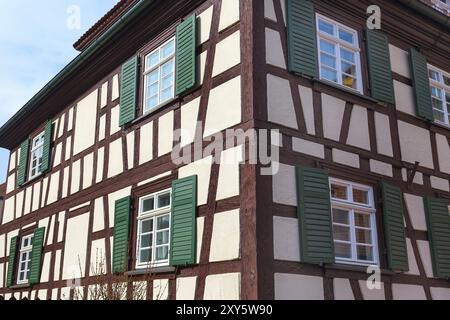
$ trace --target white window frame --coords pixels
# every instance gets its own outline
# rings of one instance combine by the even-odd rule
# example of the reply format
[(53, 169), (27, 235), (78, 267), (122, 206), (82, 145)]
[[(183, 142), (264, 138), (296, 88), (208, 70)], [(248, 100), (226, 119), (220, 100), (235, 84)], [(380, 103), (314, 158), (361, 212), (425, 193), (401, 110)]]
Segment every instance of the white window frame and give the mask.
[[(137, 219), (138, 221), (137, 226), (136, 269), (142, 269), (169, 266), (170, 255), (171, 237), (171, 231), (172, 217), (171, 213), (172, 203), (172, 189), (168, 189), (160, 191), (139, 198), (139, 210)], [(168, 259), (159, 261), (155, 261), (156, 259), (156, 249), (161, 246), (156, 245), (157, 235), (157, 218), (167, 215), (169, 215), (169, 240), (168, 244), (160, 245), (163, 246), (168, 246)], [(139, 261), (141, 246), (141, 222), (153, 219), (153, 239), (151, 248), (152, 250), (152, 254), (151, 261), (146, 263), (140, 263)], [(156, 205), (156, 201), (159, 195), (165, 194), (169, 193), (170, 199), (170, 205), (162, 208), (158, 208), (147, 212), (143, 212), (143, 202), (148, 199), (153, 197), (155, 200), (155, 207)]]
[[(444, 95), (441, 99), (443, 109), (439, 111), (444, 113), (444, 122), (436, 119), (434, 115), (434, 111), (435, 109), (432, 103), (433, 111), (433, 117), (435, 122), (445, 126), (450, 127), (450, 122), (449, 118), (450, 114), (450, 106), (447, 105), (446, 96), (447, 93), (450, 94), (450, 85), (446, 85), (444, 81), (444, 76), (450, 79), (450, 73), (444, 71), (429, 64), (428, 65), (428, 75), (430, 83), (430, 91), (432, 87), (442, 91)], [(432, 79), (430, 75), (430, 70), (439, 74), (439, 81)]]
[[(157, 48), (145, 56), (144, 69), (144, 86), (143, 109), (143, 114), (147, 114), (154, 111), (158, 109), (162, 106), (175, 99), (176, 73), (176, 37), (172, 37)], [(172, 97), (165, 100), (161, 100), (161, 93), (162, 71), (161, 73), (162, 66), (168, 62), (173, 59), (173, 84)], [(148, 75), (159, 68), (158, 91), (158, 103), (155, 107), (147, 108), (148, 90)], [(159, 63), (151, 68), (147, 65), (149, 57), (156, 52), (160, 50), (160, 59), (162, 50), (160, 49), (172, 41), (174, 42), (174, 50), (173, 54), (163, 60), (160, 60)]]
[[(333, 184), (347, 187), (347, 200), (338, 199), (334, 198), (330, 195), (332, 209), (341, 209), (349, 211), (349, 220), (352, 252), (351, 253), (352, 257), (350, 258), (335, 257), (337, 263), (355, 265), (370, 266), (374, 265), (379, 267), (379, 256), (377, 232), (376, 213), (376, 209), (374, 203), (373, 188), (365, 185), (355, 183), (334, 178), (330, 178), (330, 192), (332, 183)], [(356, 229), (355, 222), (355, 211), (371, 215), (370, 216), (373, 254), (373, 261), (359, 260), (357, 257)], [(368, 193), (368, 204), (357, 203), (353, 201), (353, 188), (360, 190), (367, 191)], [(334, 222), (333, 212), (332, 214), (332, 221), (333, 227), (340, 224)], [(333, 239), (335, 243), (346, 243), (348, 242)], [(365, 228), (357, 227), (361, 229)]]
[[(19, 261), (17, 277), (17, 284), (19, 285), (24, 284), (28, 284), (31, 264), (31, 257), (33, 245), (32, 244), (33, 238), (33, 234), (22, 237), (21, 244), (19, 252)], [(21, 280), (21, 274), (25, 272), (25, 278)], [(26, 264), (24, 268), (22, 268), (22, 263)], [(28, 241), (28, 245), (24, 245), (26, 241)]]
[[(41, 150), (42, 154), (40, 157), (42, 160), (43, 156), (43, 150), (45, 141), (45, 131), (42, 132), (32, 139), (32, 143), (30, 153), (30, 159), (29, 176), (29, 180), (31, 180), (41, 175), (42, 173), (39, 167), (39, 158), (37, 158), (37, 166), (36, 168), (32, 166), (33, 162), (33, 156)], [(39, 144), (35, 146), (35, 142), (38, 140), (42, 140)], [(33, 169), (37, 170), (36, 171), (35, 174), (33, 174)]]
[[(329, 83), (340, 86), (345, 89), (363, 94), (362, 66), (361, 65), (361, 50), (359, 40), (358, 32), (351, 28), (327, 17), (320, 14), (316, 14), (316, 23), (317, 45), (318, 60), (319, 66), (320, 79)], [(321, 40), (331, 43), (336, 46), (337, 50), (335, 58), (336, 58), (336, 69), (338, 82), (331, 81), (323, 77), (322, 72), (322, 67), (320, 43)], [(356, 79), (357, 88), (352, 88), (343, 84), (342, 76), (343, 74), (342, 69), (341, 48), (351, 51), (355, 53)], [(324, 32), (319, 29), (319, 21), (321, 20), (334, 25), (335, 34), (332, 36)], [(341, 29), (354, 35), (355, 44), (353, 45), (339, 38), (338, 30)]]

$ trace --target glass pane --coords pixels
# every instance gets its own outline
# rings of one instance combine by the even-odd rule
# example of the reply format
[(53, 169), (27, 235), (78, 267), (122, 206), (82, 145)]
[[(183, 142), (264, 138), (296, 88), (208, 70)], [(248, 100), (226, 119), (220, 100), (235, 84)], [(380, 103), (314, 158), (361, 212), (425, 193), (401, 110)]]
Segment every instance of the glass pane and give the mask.
[(348, 187), (335, 184), (332, 184), (331, 187), (331, 194), (332, 198), (346, 200), (348, 200), (347, 192), (347, 188)]
[(336, 58), (333, 57), (327, 54), (321, 53), (321, 61), (322, 65), (324, 65), (330, 67), (334, 69), (336, 69)]
[(150, 249), (142, 249), (144, 250), (140, 250), (140, 257), (139, 259), (140, 263), (146, 263), (151, 261), (152, 250)]
[(442, 98), (441, 90), (438, 88), (432, 86), (431, 88), (431, 92), (432, 96), (433, 96), (439, 99), (443, 99)]
[(154, 210), (154, 198), (152, 197), (153, 198), (149, 198), (142, 201), (142, 212), (146, 212)]
[(173, 98), (173, 87), (170, 87), (162, 91), (161, 95), (161, 99), (162, 103), (164, 101), (170, 100), (169, 99)]
[(432, 98), (432, 102), (433, 108), (440, 110), (443, 110), (443, 106), (442, 101), (435, 98)]
[(440, 81), (439, 73), (437, 73), (437, 72), (433, 70), (429, 70), (429, 77), (434, 80), (436, 81)]
[(153, 231), (153, 220), (146, 220), (141, 222), (141, 233), (148, 233)]
[(447, 103), (450, 103), (450, 92), (446, 92), (446, 99)]
[(371, 230), (366, 230), (356, 229), (356, 235), (357, 243), (368, 244), (372, 244)]
[(351, 33), (345, 30), (339, 29), (339, 37), (340, 39), (352, 44), (354, 44), (354, 35)]
[(369, 214), (357, 213), (355, 213), (355, 225), (359, 227), (371, 228), (371, 223), (370, 216)]
[(174, 40), (173, 40), (168, 43), (162, 48), (162, 55), (163, 59), (164, 59), (174, 54), (175, 50), (175, 44)]
[(341, 258), (351, 258), (351, 246), (350, 244), (336, 243), (334, 245), (335, 249), (335, 253), (336, 257)]
[(334, 35), (334, 26), (331, 24), (325, 21), (321, 20), (319, 20), (319, 30), (325, 33), (332, 35)]
[(349, 212), (344, 210), (338, 209), (333, 209), (333, 221), (334, 223), (343, 224), (349, 225)]
[(348, 227), (339, 226), (333, 225), (333, 234), (334, 240), (347, 241), (351, 241), (350, 234), (350, 228)]
[(161, 89), (162, 88), (164, 90), (172, 87), (173, 86), (174, 78), (173, 74), (170, 74), (170, 75), (162, 79)]
[(161, 208), (166, 207), (170, 205), (170, 193), (164, 193), (166, 194), (159, 195), (158, 198), (158, 208)]
[(445, 85), (450, 86), (450, 77), (444, 76), (444, 81)]
[(357, 87), (357, 83), (355, 78), (351, 76), (346, 75), (342, 75), (342, 77), (343, 85), (344, 85), (350, 88), (356, 89)]
[(321, 51), (322, 51), (331, 55), (335, 56), (335, 45), (327, 42), (323, 40), (320, 40), (320, 45)]
[(322, 75), (324, 79), (334, 82), (338, 83), (337, 76), (337, 72), (335, 71), (329, 70), (331, 69), (322, 68)]
[(352, 64), (350, 64), (346, 62), (343, 62), (341, 63), (342, 67), (342, 72), (343, 72), (350, 75), (356, 76), (356, 66)]
[(151, 97), (157, 95), (158, 93), (158, 83), (155, 83), (153, 84), (148, 87), (147, 95)]
[(141, 236), (141, 243), (140, 241), (141, 248), (148, 248), (152, 246), (152, 239), (153, 235), (152, 234), (148, 234), (148, 235)]
[(352, 52), (345, 49), (341, 49), (341, 58), (347, 61), (355, 63), (355, 54)]
[(174, 66), (174, 62), (175, 61), (171, 60), (170, 61), (163, 65), (162, 68), (162, 77), (165, 77), (173, 73)]
[(372, 247), (364, 246), (357, 246), (357, 256), (358, 260), (371, 261), (373, 261), (373, 249)]
[(156, 259), (157, 261), (166, 260), (168, 259), (168, 246), (165, 246), (157, 248), (156, 255)]
[(436, 121), (445, 122), (445, 116), (443, 112), (438, 111), (435, 109), (433, 110), (434, 118)]
[(169, 215), (165, 215), (167, 216), (159, 217), (158, 216), (157, 223), (157, 230), (159, 230), (168, 229), (170, 224), (170, 219)]
[(149, 69), (155, 66), (159, 63), (159, 50), (155, 52), (147, 57), (147, 69)]
[(353, 201), (359, 203), (365, 204), (369, 204), (369, 192), (365, 190), (361, 190), (354, 188), (353, 189)]
[(169, 231), (163, 231), (165, 232), (161, 232), (157, 233), (157, 241), (156, 245), (161, 245), (170, 243), (169, 242)]
[(147, 84), (150, 85), (158, 82), (159, 80), (159, 70), (156, 70), (147, 75)]
[(152, 97), (148, 99), (147, 100), (146, 108), (149, 109), (150, 109), (158, 105), (158, 96), (153, 96), (155, 97)]

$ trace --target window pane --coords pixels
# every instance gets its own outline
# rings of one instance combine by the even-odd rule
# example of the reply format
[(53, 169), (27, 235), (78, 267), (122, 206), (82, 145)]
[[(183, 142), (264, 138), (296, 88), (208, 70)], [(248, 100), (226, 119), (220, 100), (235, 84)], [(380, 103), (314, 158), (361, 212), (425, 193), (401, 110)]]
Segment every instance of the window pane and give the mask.
[(333, 228), (333, 234), (334, 240), (347, 241), (351, 241), (350, 234), (350, 228), (348, 227), (338, 226), (334, 225)]
[(358, 203), (365, 204), (369, 204), (369, 192), (365, 190), (361, 190), (354, 188), (353, 189), (353, 201)]
[(443, 106), (442, 101), (435, 98), (432, 98), (432, 102), (433, 108), (440, 110), (443, 110)]
[(350, 244), (336, 243), (334, 245), (335, 249), (335, 253), (336, 257), (341, 258), (346, 258), (350, 259), (351, 257), (351, 246)]
[(323, 40), (320, 40), (320, 47), (321, 51), (322, 51), (331, 55), (335, 56), (335, 45), (327, 42)]
[(172, 98), (173, 98), (173, 88), (171, 87), (168, 88), (162, 91), (161, 96), (161, 101), (163, 102), (168, 100)]
[(168, 89), (170, 89), (173, 85), (174, 79), (173, 74), (162, 79), (162, 82), (161, 87), (163, 90)]
[(159, 63), (159, 50), (155, 52), (147, 57), (147, 69), (153, 68), (155, 66)]
[(440, 81), (439, 73), (437, 73), (437, 72), (433, 70), (429, 70), (429, 74), (430, 78), (436, 81)]
[(157, 223), (157, 230), (159, 230), (168, 229), (170, 224), (170, 219), (169, 215), (165, 215), (167, 216), (159, 217), (158, 216)]
[(348, 187), (339, 185), (333, 184), (331, 186), (331, 194), (332, 198), (340, 199), (344, 200), (348, 200), (347, 192), (347, 188)]
[(349, 212), (344, 210), (338, 209), (333, 209), (333, 221), (334, 223), (343, 224), (349, 225)]
[(142, 201), (142, 212), (146, 212), (154, 210), (154, 198), (152, 197), (153, 198), (149, 198)]
[(158, 96), (154, 96), (148, 99), (147, 100), (146, 108), (147, 110), (152, 108), (158, 105)]
[(165, 77), (169, 75), (172, 75), (174, 67), (174, 60), (170, 60), (170, 61), (163, 65), (162, 68), (162, 77)]
[(371, 226), (370, 214), (357, 213), (355, 213), (355, 225), (359, 227), (370, 228)]
[(442, 94), (440, 89), (432, 86), (431, 88), (431, 92), (432, 96), (438, 98), (438, 99), (442, 99)]
[(158, 95), (158, 83), (155, 83), (151, 85), (148, 88), (148, 89), (147, 93), (149, 97), (151, 97), (157, 95)]
[(170, 205), (170, 193), (164, 193), (166, 194), (159, 195), (158, 198), (158, 208), (161, 208), (166, 207)]
[(450, 86), (450, 77), (444, 76), (444, 81), (445, 85)]
[(166, 260), (168, 259), (168, 246), (164, 246), (162, 247), (158, 247), (156, 253), (156, 259), (157, 261)]
[(150, 220), (142, 221), (141, 226), (141, 233), (148, 233), (153, 231), (153, 221), (152, 219)]
[(356, 235), (357, 243), (366, 244), (372, 244), (371, 230), (366, 230), (356, 229)]
[(335, 71), (329, 70), (331, 69), (322, 68), (322, 75), (324, 79), (334, 82), (338, 83), (337, 78), (337, 72)]
[(371, 261), (373, 261), (373, 249), (372, 247), (364, 246), (357, 246), (357, 256), (358, 260)]
[(342, 77), (343, 85), (344, 85), (350, 88), (356, 89), (357, 87), (357, 83), (355, 78), (351, 76), (346, 75), (342, 75)]
[(156, 245), (161, 245), (170, 243), (169, 242), (169, 231), (163, 231), (165, 232), (161, 232), (157, 233), (157, 241)]
[(141, 244), (141, 248), (148, 248), (152, 246), (152, 234), (148, 234), (148, 235), (141, 236), (141, 241), (140, 246)]
[(151, 261), (152, 250), (150, 249), (142, 249), (144, 250), (140, 250), (140, 257), (139, 261), (142, 263), (146, 263)]
[(341, 49), (341, 58), (347, 61), (355, 63), (355, 56), (354, 52), (349, 51), (345, 49)]
[(352, 44), (354, 44), (354, 35), (351, 33), (345, 30), (341, 29), (339, 29), (339, 37), (340, 39)]
[(445, 116), (443, 112), (438, 111), (435, 109), (433, 110), (434, 118), (437, 121), (445, 122)]
[(319, 30), (330, 35), (334, 35), (334, 26), (331, 24), (325, 21), (321, 20), (319, 20)]
[(150, 85), (158, 82), (159, 80), (159, 70), (156, 70), (147, 75), (147, 81), (148, 85)]
[(343, 72), (350, 75), (356, 76), (356, 66), (352, 64), (350, 64), (346, 62), (342, 62), (342, 72)]
[(321, 53), (321, 61), (322, 65), (324, 65), (330, 67), (334, 69), (336, 69), (336, 58), (333, 57), (327, 54)]
[(450, 103), (450, 92), (446, 92), (446, 99), (447, 103)]
[(162, 55), (163, 59), (167, 58), (172, 55), (174, 54), (175, 50), (175, 44), (174, 40), (172, 40), (162, 48)]

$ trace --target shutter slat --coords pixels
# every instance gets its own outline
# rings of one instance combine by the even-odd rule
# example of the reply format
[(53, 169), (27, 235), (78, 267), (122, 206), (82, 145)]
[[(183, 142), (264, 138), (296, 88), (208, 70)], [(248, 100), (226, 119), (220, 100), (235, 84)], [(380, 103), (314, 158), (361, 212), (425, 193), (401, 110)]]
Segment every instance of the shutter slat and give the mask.
[(331, 209), (328, 174), (325, 170), (303, 167), (296, 167), (297, 190), (298, 204), (297, 210), (299, 221), (301, 262), (314, 263), (334, 263), (335, 259), (334, 252), (334, 246), (332, 230)]
[(309, 0), (286, 0), (287, 20), (288, 61), (289, 71), (299, 74), (308, 76), (313, 78), (317, 78), (318, 71), (317, 60), (316, 26), (315, 17), (314, 4)]
[(434, 121), (431, 95), (429, 78), (428, 73), (427, 61), (425, 57), (416, 50), (411, 48), (410, 53), (410, 60), (411, 74), (412, 80), (415, 99), (417, 115), (426, 119), (430, 121)]
[(7, 278), (6, 285), (7, 287), (11, 287), (13, 284), (15, 265), (15, 264), (17, 253), (17, 247), (18, 237), (16, 236), (11, 238), (10, 244), (10, 248), (8, 260)]
[(177, 180), (172, 182), (172, 210), (170, 263), (173, 266), (180, 266), (193, 265), (196, 261), (196, 223), (197, 201), (197, 176), (193, 176)]
[(397, 271), (408, 271), (409, 269), (404, 222), (404, 218), (403, 195), (400, 188), (384, 183), (382, 183), (381, 190), (382, 188), (383, 208), (384, 232), (386, 241), (389, 269)]
[(426, 213), (431, 255), (432, 256), (434, 275), (439, 278), (450, 278), (450, 218), (448, 210), (448, 204), (449, 206), (448, 200), (429, 197), (424, 199), (424, 202)]
[(50, 169), (51, 153), (51, 149), (52, 137), (53, 137), (52, 133), (52, 129), (53, 125), (52, 126), (52, 121), (48, 120), (45, 126), (45, 128), (44, 139), (42, 163), (40, 169), (41, 172), (46, 172)]
[(18, 170), (18, 179), (17, 183), (18, 187), (20, 187), (24, 185), (26, 181), (26, 177), (28, 161), (29, 145), (29, 139), (28, 139), (21, 144), (20, 153), (20, 162)]
[(136, 55), (122, 66), (121, 76), (121, 80), (120, 103), (120, 114), (119, 125), (122, 126), (129, 123), (135, 119), (136, 113), (137, 92), (138, 72), (138, 58)]
[(31, 264), (30, 269), (29, 282), (31, 285), (40, 283), (42, 260), (42, 254), (44, 242), (45, 227), (43, 227), (35, 230), (33, 238), (33, 243), (31, 257)]
[(393, 85), (392, 73), (389, 50), (389, 44), (387, 36), (378, 30), (372, 30), (366, 29), (368, 62), (371, 91), (372, 97), (381, 101), (393, 104), (395, 103), (395, 98)]
[(196, 16), (192, 15), (177, 27), (176, 36), (176, 95), (180, 95), (186, 91), (191, 89), (196, 86), (197, 80), (196, 71), (197, 67), (196, 50)]
[(113, 273), (121, 273), (127, 271), (128, 265), (128, 249), (129, 231), (130, 221), (131, 201), (131, 197), (129, 196), (124, 198), (120, 199), (115, 202), (115, 221), (114, 225), (113, 258)]

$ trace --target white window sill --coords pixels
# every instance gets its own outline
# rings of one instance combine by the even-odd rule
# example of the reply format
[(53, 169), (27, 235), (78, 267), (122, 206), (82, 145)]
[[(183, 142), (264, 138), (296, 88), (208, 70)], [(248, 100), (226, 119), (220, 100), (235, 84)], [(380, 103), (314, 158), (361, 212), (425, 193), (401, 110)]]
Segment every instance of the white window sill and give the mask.
[(145, 268), (139, 269), (132, 271), (125, 272), (125, 275), (128, 276), (133, 276), (150, 274), (154, 274), (171, 273), (175, 271), (175, 267), (169, 266), (160, 266), (162, 267)]

